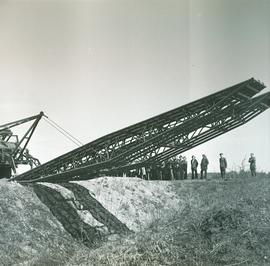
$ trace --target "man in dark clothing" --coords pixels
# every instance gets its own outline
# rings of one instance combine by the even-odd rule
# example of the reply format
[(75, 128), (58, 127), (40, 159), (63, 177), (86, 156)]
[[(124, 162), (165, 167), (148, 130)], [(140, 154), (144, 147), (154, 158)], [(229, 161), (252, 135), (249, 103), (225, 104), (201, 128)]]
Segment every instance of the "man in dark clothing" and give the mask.
[(148, 165), (145, 167), (146, 175), (147, 180), (151, 180), (152, 178), (152, 169), (151, 165)]
[(256, 176), (256, 159), (253, 153), (252, 154), (251, 152), (250, 157), (248, 161), (250, 164), (251, 177), (252, 176)]
[(174, 170), (175, 171), (174, 174), (175, 180), (180, 180), (180, 164), (178, 159), (176, 159)]
[(151, 178), (154, 180), (159, 179), (159, 175), (157, 166), (154, 162), (152, 165), (151, 163)]
[(207, 170), (209, 162), (206, 156), (206, 155), (203, 154), (202, 156), (201, 165), (200, 164), (201, 168), (201, 179), (206, 179), (207, 177)]
[(192, 179), (198, 179), (197, 169), (198, 165), (198, 162), (194, 155), (193, 154), (191, 161), (191, 167), (192, 175)]
[(165, 180), (166, 178), (165, 179), (166, 173), (166, 165), (165, 161), (162, 161), (161, 164), (161, 180)]
[(187, 179), (187, 161), (185, 156), (184, 155), (182, 162), (183, 177), (183, 179)]
[(168, 162), (169, 172), (170, 179), (173, 180), (175, 179), (174, 174), (173, 167), (174, 169), (174, 162), (172, 157)]
[(180, 180), (183, 180), (183, 159), (181, 155), (180, 155), (178, 160), (179, 164), (179, 174)]
[(162, 170), (161, 165), (162, 164), (158, 163), (156, 165), (157, 178), (158, 180), (162, 180)]
[(165, 163), (165, 180), (171, 180), (171, 174), (170, 167), (170, 163), (171, 162), (167, 161)]
[(177, 161), (176, 157), (173, 157), (171, 161), (172, 170), (172, 174), (170, 175), (172, 175), (174, 180), (177, 180), (178, 179), (177, 174), (177, 168), (176, 170), (177, 165)]
[(223, 157), (223, 153), (220, 153), (219, 163), (220, 165), (221, 178), (224, 179), (225, 177), (227, 165), (227, 161), (225, 157)]

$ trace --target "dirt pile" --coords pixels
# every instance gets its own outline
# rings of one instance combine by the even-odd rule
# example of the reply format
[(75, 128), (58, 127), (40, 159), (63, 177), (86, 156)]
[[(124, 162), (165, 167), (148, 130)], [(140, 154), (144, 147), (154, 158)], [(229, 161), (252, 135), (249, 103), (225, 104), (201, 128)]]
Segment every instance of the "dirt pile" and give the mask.
[(139, 231), (148, 227), (155, 221), (160, 219), (164, 216), (168, 215), (176, 210), (181, 210), (184, 206), (184, 202), (180, 200), (174, 191), (172, 191), (172, 181), (146, 181), (139, 178), (107, 177), (101, 177), (103, 178), (94, 179), (87, 181), (76, 182), (88, 189), (90, 194), (94, 197), (109, 211), (125, 224), (133, 231)]
[(72, 245), (73, 239), (66, 232), (57, 220), (51, 213), (46, 206), (42, 204), (31, 188), (24, 187), (17, 183), (1, 179), (0, 184), (0, 256), (2, 265), (13, 265), (27, 263), (24, 265), (30, 265), (30, 262), (37, 265), (44, 263), (48, 265), (54, 265), (54, 261), (60, 261), (60, 257), (64, 254), (72, 252)]
[(101, 244), (95, 245), (96, 240), (111, 241), (122, 238), (123, 234), (127, 233), (130, 229), (136, 231), (145, 229), (175, 208), (181, 208), (181, 202), (177, 199), (176, 194), (172, 192), (170, 182), (149, 182), (136, 178), (123, 178), (106, 177), (88, 181), (60, 185), (44, 183), (26, 187), (18, 183), (5, 180), (0, 180), (1, 200), (1, 219), (0, 228), (1, 232), (0, 249), (0, 255), (5, 265), (55, 265), (59, 265), (67, 263), (73, 253), (79, 250), (88, 250), (82, 243), (92, 248)]

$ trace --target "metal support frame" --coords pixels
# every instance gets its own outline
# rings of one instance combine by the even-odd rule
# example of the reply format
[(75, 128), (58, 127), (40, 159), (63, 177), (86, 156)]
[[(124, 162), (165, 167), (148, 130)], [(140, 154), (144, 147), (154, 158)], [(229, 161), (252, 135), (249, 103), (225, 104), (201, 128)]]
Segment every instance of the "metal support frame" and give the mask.
[[(2, 140), (3, 144), (8, 143), (11, 137), (16, 137), (16, 145), (11, 154), (10, 153), (13, 168), (15, 173), (15, 167), (19, 164), (29, 164), (40, 165), (39, 161), (35, 158), (28, 153), (30, 152), (25, 153), (28, 144), (40, 120), (44, 115), (44, 114), (45, 113), (41, 112), (37, 115), (33, 116), (22, 119), (12, 122), (1, 125), (0, 126), (0, 135), (2, 136)], [(26, 132), (23, 137), (19, 140), (18, 136), (14, 135), (10, 129), (28, 122), (33, 121), (34, 119), (34, 121), (30, 127)]]
[[(34, 122), (21, 139), (17, 144), (15, 149), (12, 154), (12, 156), (15, 160), (19, 161), (22, 157), (25, 150), (40, 120), (44, 114), (42, 112), (35, 118)], [(21, 148), (22, 143), (23, 145)], [(23, 143), (24, 141), (24, 144)]]
[(265, 110), (270, 106), (269, 97), (269, 93), (253, 98), (256, 94), (265, 88), (263, 84), (252, 78), (228, 88), (193, 102), (110, 134), (100, 138), (46, 163), (17, 177), (17, 181), (30, 180), (34, 177), (46, 180), (50, 179), (56, 182), (63, 178), (80, 179), (90, 178), (86, 176), (112, 172), (116, 169), (125, 169), (148, 164), (160, 162), (192, 148), (202, 143), (227, 132), (245, 123)]

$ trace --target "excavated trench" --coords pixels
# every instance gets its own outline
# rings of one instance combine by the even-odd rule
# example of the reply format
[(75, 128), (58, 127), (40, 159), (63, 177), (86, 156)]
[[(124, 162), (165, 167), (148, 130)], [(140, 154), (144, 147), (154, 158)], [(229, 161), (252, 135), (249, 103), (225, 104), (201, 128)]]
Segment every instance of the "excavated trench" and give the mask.
[[(105, 240), (108, 235), (113, 234), (126, 234), (131, 232), (127, 226), (105, 208), (95, 198), (91, 196), (88, 190), (82, 186), (74, 183), (61, 183), (61, 187), (68, 190), (73, 193), (74, 197), (68, 198), (64, 197), (60, 192), (53, 188), (39, 183), (31, 185), (38, 198), (47, 206), (55, 217), (63, 226), (66, 231), (76, 240), (83, 243), (89, 247), (98, 247), (102, 241)], [(101, 226), (93, 226), (84, 221), (78, 212), (81, 211), (88, 211), (92, 216)]]

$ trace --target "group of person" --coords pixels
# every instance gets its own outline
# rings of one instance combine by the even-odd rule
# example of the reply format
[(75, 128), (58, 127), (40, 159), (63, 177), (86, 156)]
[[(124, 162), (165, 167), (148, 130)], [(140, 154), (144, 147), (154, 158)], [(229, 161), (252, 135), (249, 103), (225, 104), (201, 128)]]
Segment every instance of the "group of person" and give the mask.
[[(220, 169), (221, 178), (224, 179), (226, 178), (226, 174), (227, 162), (226, 158), (223, 155), (223, 153), (220, 153), (219, 163)], [(248, 160), (250, 168), (251, 176), (254, 177), (256, 176), (256, 159), (253, 152), (252, 154), (251, 152), (250, 156), (249, 160)]]
[[(144, 167), (130, 171), (127, 175), (133, 176), (137, 176), (149, 180), (153, 179), (166, 180), (182, 180), (187, 179), (188, 167), (187, 157), (181, 155), (178, 157), (174, 157), (170, 159), (157, 164), (156, 163), (148, 165)], [(209, 162), (205, 154), (203, 154), (200, 165), (201, 169), (200, 176), (201, 179), (207, 179), (207, 170)], [(193, 155), (190, 162), (191, 165), (192, 179), (198, 179), (198, 167), (199, 163), (195, 156)]]
[[(174, 157), (170, 159), (157, 164), (151, 164), (144, 167), (138, 169), (134, 169), (125, 175), (140, 177), (149, 180), (153, 179), (166, 180), (183, 180), (187, 179), (188, 167), (187, 157), (181, 155), (178, 157)], [(191, 179), (207, 179), (207, 173), (209, 162), (207, 156), (203, 153), (200, 163), (200, 173), (198, 170), (199, 162), (193, 154), (190, 161), (191, 173)], [(226, 179), (226, 170), (228, 165), (226, 159), (223, 155), (223, 152), (218, 155), (220, 156), (219, 160), (220, 174), (222, 179)], [(256, 176), (256, 158), (252, 152), (248, 161), (250, 165), (251, 176)]]

